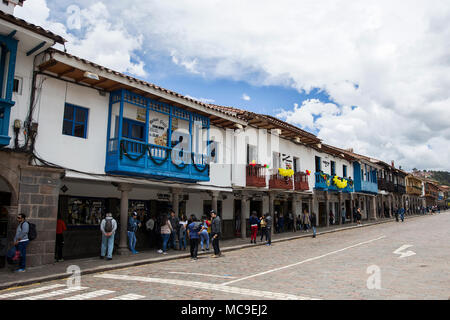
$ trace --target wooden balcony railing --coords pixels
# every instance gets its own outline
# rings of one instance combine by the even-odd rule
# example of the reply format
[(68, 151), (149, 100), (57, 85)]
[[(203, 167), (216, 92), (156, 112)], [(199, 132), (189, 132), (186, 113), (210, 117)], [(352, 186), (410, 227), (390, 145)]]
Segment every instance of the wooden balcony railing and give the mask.
[(380, 190), (384, 190), (390, 192), (394, 192), (395, 190), (394, 183), (390, 181), (381, 178), (379, 179), (378, 180), (378, 189)]
[(272, 189), (277, 189), (292, 190), (293, 188), (293, 178), (291, 177), (284, 177), (277, 173), (278, 174), (272, 174), (270, 177), (269, 184), (269, 188)]
[(247, 165), (246, 170), (246, 186), (249, 187), (254, 187), (265, 188), (266, 186), (266, 168), (260, 165)]
[(298, 172), (294, 174), (294, 189), (298, 191), (309, 191), (308, 176), (306, 173), (302, 172)]

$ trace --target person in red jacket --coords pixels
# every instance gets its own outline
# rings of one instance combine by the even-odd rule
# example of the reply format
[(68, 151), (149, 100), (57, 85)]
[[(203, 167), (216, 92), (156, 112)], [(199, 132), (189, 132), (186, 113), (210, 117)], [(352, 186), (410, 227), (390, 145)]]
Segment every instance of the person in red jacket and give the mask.
[(58, 214), (57, 224), (56, 233), (56, 244), (55, 242), (56, 247), (55, 251), (56, 255), (56, 259), (55, 257), (56, 262), (64, 261), (63, 256), (63, 251), (64, 241), (63, 232), (67, 230), (66, 223), (62, 220), (60, 215)]

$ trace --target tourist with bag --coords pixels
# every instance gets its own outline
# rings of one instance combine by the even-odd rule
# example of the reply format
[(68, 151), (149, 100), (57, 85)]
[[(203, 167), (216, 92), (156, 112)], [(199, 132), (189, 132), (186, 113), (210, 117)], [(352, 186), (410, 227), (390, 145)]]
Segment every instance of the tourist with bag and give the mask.
[(117, 221), (113, 218), (111, 213), (107, 213), (105, 219), (101, 220), (100, 229), (102, 233), (101, 254), (100, 259), (104, 259), (106, 254), (107, 260), (112, 260), (112, 255), (114, 247), (114, 243), (115, 233), (117, 229)]
[(18, 251), (20, 253), (19, 264), (18, 269), (13, 272), (24, 272), (26, 268), (26, 249), (29, 243), (28, 235), (30, 228), (30, 224), (26, 220), (25, 214), (19, 214), (17, 217), (18, 225), (14, 239), (14, 245), (17, 250), (15, 256), (17, 260)]

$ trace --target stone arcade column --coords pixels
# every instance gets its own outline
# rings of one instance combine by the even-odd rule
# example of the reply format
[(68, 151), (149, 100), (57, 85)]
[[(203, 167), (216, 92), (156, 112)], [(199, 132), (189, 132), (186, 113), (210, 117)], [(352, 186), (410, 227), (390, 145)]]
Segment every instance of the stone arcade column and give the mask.
[(118, 254), (123, 255), (131, 254), (130, 253), (128, 246), (127, 226), (128, 222), (129, 195), (129, 193), (132, 189), (132, 185), (124, 183), (120, 183), (117, 190), (121, 191), (120, 210), (120, 239), (118, 251)]
[[(220, 192), (216, 191), (212, 191), (211, 194), (212, 210), (214, 210), (218, 215), (218, 207), (217, 203)], [(221, 219), (224, 217), (220, 217)]]
[(174, 211), (176, 216), (179, 216), (179, 195), (181, 194), (182, 190), (174, 188), (173, 187), (171, 191), (172, 193), (172, 208)]
[(247, 232), (246, 223), (247, 212), (249, 209), (249, 203), (248, 205), (249, 198), (247, 194), (242, 194), (241, 203), (241, 210), (240, 214), (241, 214), (240, 220), (241, 224), (241, 238), (244, 239), (247, 237), (246, 230)]
[(335, 220), (338, 225), (341, 225), (342, 223), (342, 198), (343, 196), (341, 191), (338, 195), (338, 199), (339, 203), (338, 207), (338, 211), (335, 215)]
[[(293, 224), (293, 231), (297, 230), (296, 229), (297, 217), (297, 208), (298, 196), (294, 194), (293, 193), (292, 200), (292, 206)], [(300, 207), (301, 209), (301, 204)]]
[(275, 226), (274, 211), (274, 205), (275, 195), (277, 195), (273, 192), (269, 192), (269, 213), (272, 218), (272, 223), (271, 234), (273, 235), (274, 230)]
[(376, 196), (372, 196), (372, 215), (371, 220), (377, 220), (377, 198)]

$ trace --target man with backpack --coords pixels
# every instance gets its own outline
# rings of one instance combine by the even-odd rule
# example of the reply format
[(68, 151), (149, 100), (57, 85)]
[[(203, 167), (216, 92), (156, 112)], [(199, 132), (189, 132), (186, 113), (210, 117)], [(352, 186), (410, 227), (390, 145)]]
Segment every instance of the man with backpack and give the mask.
[(107, 256), (107, 260), (112, 260), (112, 255), (114, 247), (114, 241), (115, 233), (117, 229), (117, 221), (113, 218), (111, 213), (107, 213), (105, 219), (101, 220), (100, 229), (102, 233), (101, 254), (100, 258), (103, 259)]
[[(25, 214), (18, 214), (17, 219), (19, 224), (16, 230), (16, 234), (14, 238), (14, 243), (16, 250), (20, 252), (19, 267), (15, 272), (24, 272), (26, 268), (26, 249), (28, 244), (30, 240), (32, 240), (36, 237), (35, 226), (26, 221), (26, 217)], [(30, 238), (28, 237), (30, 233)]]

